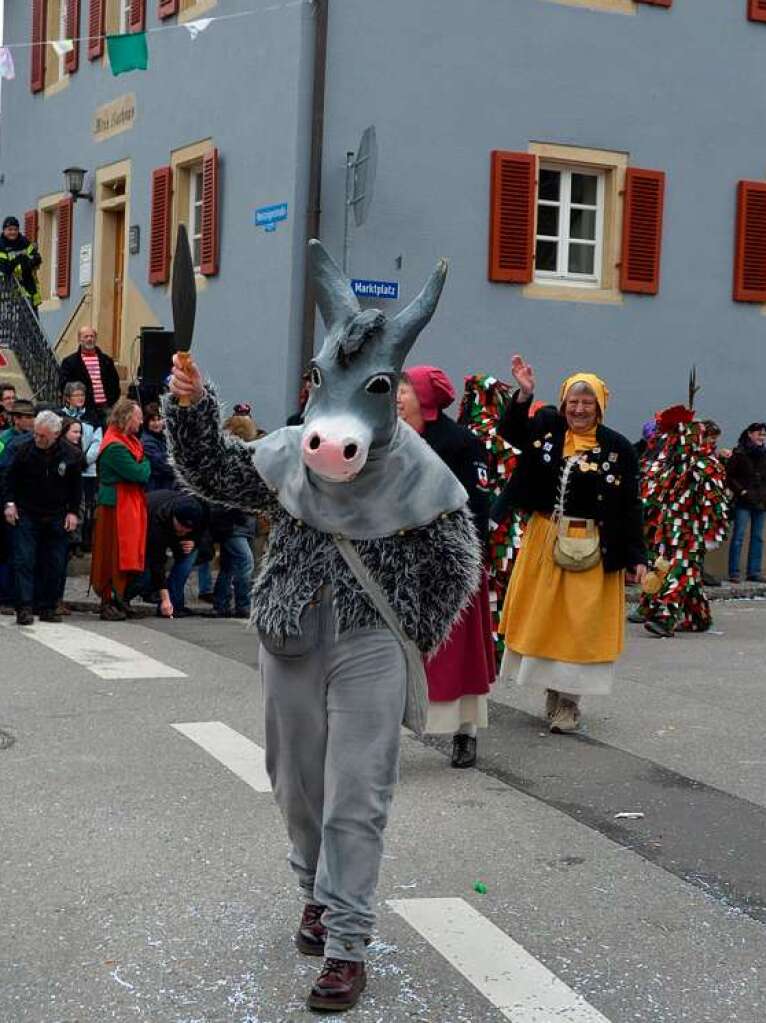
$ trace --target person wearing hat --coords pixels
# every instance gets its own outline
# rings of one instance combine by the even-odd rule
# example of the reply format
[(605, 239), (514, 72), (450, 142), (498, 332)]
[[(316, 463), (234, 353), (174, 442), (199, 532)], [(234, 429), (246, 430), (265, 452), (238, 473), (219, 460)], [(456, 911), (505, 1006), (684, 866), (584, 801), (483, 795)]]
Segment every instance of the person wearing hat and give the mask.
[[(171, 490), (158, 490), (147, 494), (148, 523), (144, 575), (131, 586), (131, 593), (152, 591), (159, 594), (158, 612), (164, 617), (181, 618), (193, 613), (185, 607), (184, 589), (196, 561), (200, 540), (206, 526), (207, 518), (206, 509), (197, 498)], [(167, 572), (167, 550), (172, 552), (173, 565)]]
[(4, 218), (0, 243), (0, 272), (15, 279), (21, 291), (31, 304), (36, 314), (42, 299), (37, 274), (42, 261), (37, 247), (21, 233), (18, 219), (12, 215)]
[(491, 512), (497, 522), (514, 506), (531, 513), (506, 597), (500, 626), (506, 645), (499, 677), (546, 693), (546, 712), (552, 733), (572, 733), (579, 728), (581, 696), (611, 693), (615, 664), (624, 646), (624, 586), (626, 571), (641, 583), (647, 571), (636, 453), (628, 439), (603, 425), (609, 394), (605, 382), (592, 373), (575, 373), (562, 383), (558, 409), (545, 407), (530, 419), (527, 413), (535, 392), (535, 371), (518, 354), (512, 358), (512, 373), (519, 387), (499, 427), (500, 434), (522, 453), (510, 482)]
[[(474, 767), (477, 754), (477, 728), (486, 728), (488, 694), (495, 677), (495, 659), (489, 603), (488, 579), (485, 571), (480, 587), (446, 643), (425, 662), (428, 685), (429, 706), (426, 732), (453, 735), (452, 768)], [(398, 416), (415, 430), (445, 463), (468, 493), (468, 506), (485, 549), (489, 530), (489, 494), (485, 450), (473, 433), (443, 414), (456, 398), (452, 382), (441, 369), (433, 366), (408, 367), (401, 376), (397, 394)]]
[(655, 572), (648, 592), (644, 592), (632, 621), (642, 618), (645, 629), (655, 638), (672, 638), (675, 632), (705, 632), (712, 624), (711, 608), (703, 587), (703, 567), (705, 554), (723, 543), (728, 525), (728, 504), (725, 466), (716, 453), (704, 423), (695, 420), (693, 408), (676, 404), (658, 413), (656, 437), (653, 455), (642, 473), (641, 488), (647, 546), (652, 555)]
[(32, 430), (35, 415), (37, 410), (32, 402), (26, 399), (15, 399), (7, 410), (7, 416), (12, 424), (0, 433), (0, 468), (7, 462), (6, 452), (22, 439)]

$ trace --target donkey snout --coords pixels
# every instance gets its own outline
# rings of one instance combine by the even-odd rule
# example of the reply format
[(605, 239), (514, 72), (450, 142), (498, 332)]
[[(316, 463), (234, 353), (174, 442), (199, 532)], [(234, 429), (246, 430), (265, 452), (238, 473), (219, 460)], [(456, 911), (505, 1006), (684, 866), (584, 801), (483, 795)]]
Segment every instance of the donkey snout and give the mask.
[(305, 464), (320, 477), (336, 482), (346, 481), (356, 476), (364, 466), (368, 456), (369, 441), (353, 431), (340, 431), (318, 426), (307, 427), (302, 442), (302, 453)]

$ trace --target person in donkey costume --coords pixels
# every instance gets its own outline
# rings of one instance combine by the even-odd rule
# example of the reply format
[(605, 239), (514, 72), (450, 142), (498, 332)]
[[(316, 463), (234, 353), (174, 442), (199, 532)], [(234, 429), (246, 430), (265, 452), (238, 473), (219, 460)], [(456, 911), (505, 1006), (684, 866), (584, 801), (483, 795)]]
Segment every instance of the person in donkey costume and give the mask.
[(403, 361), (436, 308), (446, 275), (446, 262), (441, 260), (418, 298), (391, 319), (375, 308), (362, 311), (348, 281), (318, 241), (308, 243), (311, 272), (327, 335), (311, 366), (311, 390), (302, 425), (282, 428), (251, 444), (222, 432), (216, 392), (185, 354), (176, 355), (166, 412), (172, 460), (185, 485), (203, 498), (271, 518), (269, 546), (253, 592), (252, 618), (260, 637), (265, 706), (267, 768), (290, 840), (290, 858), (305, 904), (295, 941), (301, 953), (326, 957), (306, 1003), (313, 1010), (343, 1011), (354, 1006), (365, 986), (365, 952), (374, 924), (373, 904), (382, 854), (384, 830), (397, 777), (401, 721), (423, 730), (427, 705), (421, 656), (441, 647), (480, 583), (482, 551), (462, 485), (415, 431), (397, 418), (395, 398)]

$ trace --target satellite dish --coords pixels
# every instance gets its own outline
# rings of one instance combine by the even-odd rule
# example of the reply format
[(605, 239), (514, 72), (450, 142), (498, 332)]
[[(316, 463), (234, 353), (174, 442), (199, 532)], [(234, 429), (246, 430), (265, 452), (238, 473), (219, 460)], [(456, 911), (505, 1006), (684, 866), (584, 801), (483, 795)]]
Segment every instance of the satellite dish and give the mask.
[(365, 223), (373, 197), (377, 166), (378, 151), (377, 146), (376, 131), (374, 125), (370, 125), (363, 133), (358, 148), (354, 164), (353, 193), (352, 203), (355, 223), (357, 227)]

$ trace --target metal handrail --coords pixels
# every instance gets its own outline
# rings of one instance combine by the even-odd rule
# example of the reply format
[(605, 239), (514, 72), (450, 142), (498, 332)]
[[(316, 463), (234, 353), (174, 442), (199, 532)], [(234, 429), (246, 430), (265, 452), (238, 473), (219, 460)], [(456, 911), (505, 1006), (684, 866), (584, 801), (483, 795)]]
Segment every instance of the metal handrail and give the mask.
[(9, 348), (15, 355), (26, 378), (35, 400), (54, 403), (59, 402), (59, 366), (48, 340), (35, 314), (31, 304), (13, 276), (0, 275), (0, 346)]

